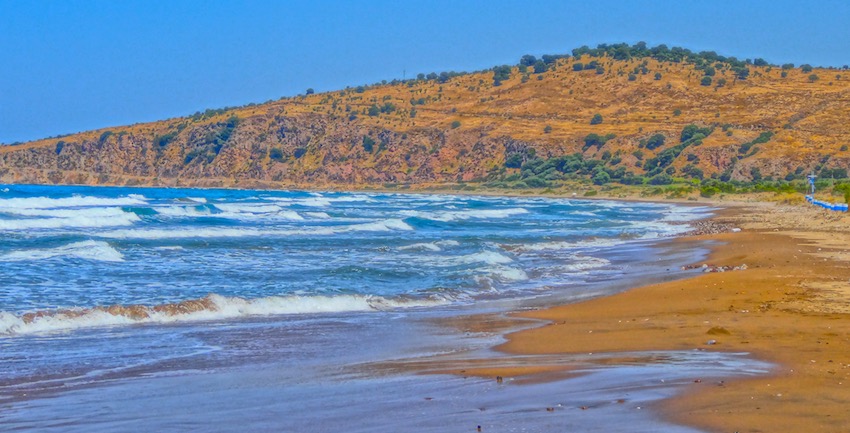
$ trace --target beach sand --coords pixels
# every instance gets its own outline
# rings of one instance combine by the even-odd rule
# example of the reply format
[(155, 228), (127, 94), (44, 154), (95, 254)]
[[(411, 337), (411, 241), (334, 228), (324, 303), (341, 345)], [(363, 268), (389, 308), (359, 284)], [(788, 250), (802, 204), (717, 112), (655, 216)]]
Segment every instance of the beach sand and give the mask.
[[(654, 409), (671, 422), (716, 432), (829, 432), (850, 431), (850, 268), (850, 216), (809, 207), (764, 203), (726, 203), (713, 219), (719, 223), (737, 227), (740, 231), (696, 236), (679, 241), (705, 240), (714, 242), (706, 265), (746, 268), (722, 272), (703, 272), (692, 278), (632, 289), (619, 294), (547, 309), (514, 313), (519, 318), (545, 320), (547, 325), (511, 333), (497, 350), (521, 359), (529, 355), (607, 353), (679, 350), (742, 352), (777, 365), (769, 375), (720, 381), (702, 381), (698, 376), (683, 394), (665, 401)], [(471, 361), (464, 365), (452, 364), (443, 370), (432, 365), (426, 370), (478, 376), (521, 377), (525, 380), (556, 380), (569, 374), (569, 366), (535, 365), (532, 356), (529, 361), (503, 366)]]

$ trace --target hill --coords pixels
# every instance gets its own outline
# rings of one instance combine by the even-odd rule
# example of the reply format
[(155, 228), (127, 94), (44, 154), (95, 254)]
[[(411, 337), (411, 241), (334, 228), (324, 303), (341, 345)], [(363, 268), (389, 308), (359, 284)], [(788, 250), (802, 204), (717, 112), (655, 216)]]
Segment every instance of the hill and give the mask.
[(308, 89), (307, 94), (259, 104), (201, 112), (186, 117), (79, 133), (0, 148), (0, 182), (135, 185), (342, 188), (476, 182), (503, 187), (544, 187), (572, 178), (591, 179), (599, 185), (607, 182), (666, 184), (678, 179), (750, 182), (793, 181), (813, 171), (827, 177), (845, 178), (850, 160), (850, 70), (769, 64), (761, 59), (744, 61), (710, 52), (694, 53), (683, 48), (647, 47), (640, 43), (578, 48), (569, 55), (524, 56), (519, 63), (472, 73), (434, 73), (411, 79), (316, 94)]

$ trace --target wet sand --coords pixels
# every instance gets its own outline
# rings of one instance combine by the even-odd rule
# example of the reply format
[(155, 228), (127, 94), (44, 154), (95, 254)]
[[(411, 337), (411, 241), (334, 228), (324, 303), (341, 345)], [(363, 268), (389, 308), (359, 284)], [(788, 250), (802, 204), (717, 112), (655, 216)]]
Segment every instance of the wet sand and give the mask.
[(680, 241), (705, 240), (715, 243), (706, 265), (733, 268), (745, 265), (745, 269), (722, 272), (700, 272), (693, 278), (637, 288), (615, 295), (548, 309), (516, 313), (519, 318), (546, 320), (547, 325), (510, 334), (497, 350), (527, 361), (508, 365), (477, 363), (447, 366), (444, 370), (463, 375), (517, 377), (534, 380), (558, 379), (569, 373), (569, 366), (535, 365), (533, 355), (646, 352), (698, 350), (736, 353), (744, 352), (776, 366), (770, 374), (751, 378), (733, 378), (723, 381), (705, 381), (695, 376), (685, 392), (655, 407), (664, 418), (676, 423), (716, 432), (833, 432), (850, 430), (850, 303), (850, 216), (813, 208), (766, 203), (726, 204), (713, 220), (736, 227), (742, 231), (694, 236)]

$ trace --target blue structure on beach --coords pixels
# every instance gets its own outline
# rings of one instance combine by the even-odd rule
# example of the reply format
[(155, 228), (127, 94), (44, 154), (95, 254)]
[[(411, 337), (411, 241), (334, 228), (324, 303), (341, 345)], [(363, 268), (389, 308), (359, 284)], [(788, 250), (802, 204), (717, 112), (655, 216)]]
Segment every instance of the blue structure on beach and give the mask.
[(814, 198), (815, 188), (815, 181), (816, 177), (813, 173), (807, 176), (807, 178), (811, 187), (811, 193), (805, 196), (808, 202), (814, 205), (820, 206), (826, 209), (835, 211), (839, 211), (848, 212), (848, 204), (835, 204), (828, 202), (821, 201)]
[(811, 195), (806, 195), (806, 200), (810, 203), (814, 205), (820, 206), (826, 209), (835, 211), (839, 211), (848, 212), (848, 204), (835, 204), (828, 202), (817, 200)]

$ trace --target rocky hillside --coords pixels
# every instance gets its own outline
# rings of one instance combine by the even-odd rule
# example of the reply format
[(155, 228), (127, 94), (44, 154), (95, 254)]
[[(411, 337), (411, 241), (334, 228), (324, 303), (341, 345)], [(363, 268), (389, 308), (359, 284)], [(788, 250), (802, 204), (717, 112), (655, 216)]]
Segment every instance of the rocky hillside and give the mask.
[(202, 112), (186, 117), (80, 133), (0, 148), (0, 182), (196, 186), (290, 187), (319, 188), (481, 182), (509, 186), (543, 186), (576, 176), (597, 182), (666, 183), (675, 178), (717, 179), (747, 181), (797, 179), (812, 171), (835, 177), (846, 177), (850, 154), (850, 70), (769, 64), (761, 59), (748, 61), (674, 48), (619, 44), (573, 50), (572, 55), (523, 57), (518, 64), (472, 73), (427, 74), (414, 79), (281, 99), (261, 104)]

